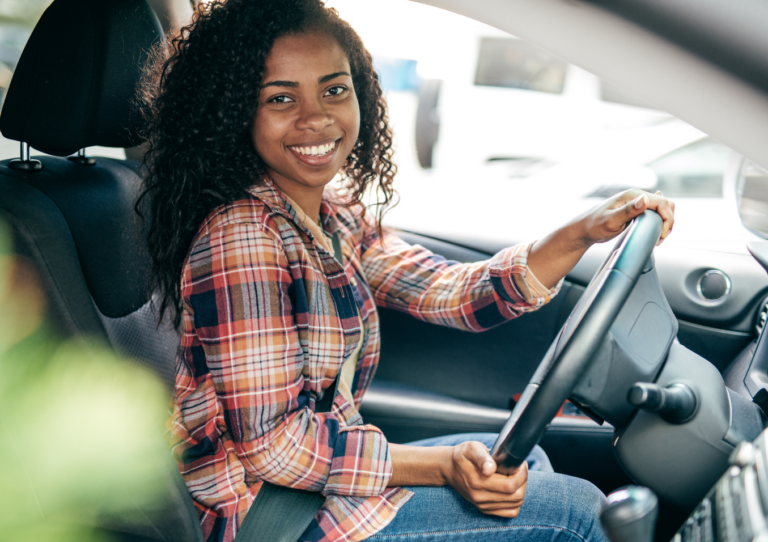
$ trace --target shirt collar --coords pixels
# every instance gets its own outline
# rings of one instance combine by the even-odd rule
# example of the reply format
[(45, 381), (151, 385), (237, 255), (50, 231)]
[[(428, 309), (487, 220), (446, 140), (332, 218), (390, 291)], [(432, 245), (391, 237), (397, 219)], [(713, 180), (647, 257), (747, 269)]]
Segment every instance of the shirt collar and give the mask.
[[(303, 231), (313, 237), (304, 225), (298, 214), (291, 203), (286, 196), (272, 180), (269, 176), (265, 175), (262, 183), (252, 186), (248, 191), (252, 195), (261, 201), (272, 210), (288, 218), (298, 227)], [(326, 187), (321, 203), (320, 210), (320, 222), (324, 230), (331, 235), (337, 231), (338, 227), (336, 206), (327, 195), (334, 190)]]

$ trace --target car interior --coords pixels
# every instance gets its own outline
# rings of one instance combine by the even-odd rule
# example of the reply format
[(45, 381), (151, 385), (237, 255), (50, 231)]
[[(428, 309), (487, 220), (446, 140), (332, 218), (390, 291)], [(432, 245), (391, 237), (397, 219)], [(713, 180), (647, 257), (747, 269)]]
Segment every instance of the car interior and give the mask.
[[(655, 540), (711, 536), (735, 540), (768, 528), (768, 448), (761, 440), (768, 413), (768, 345), (760, 340), (768, 310), (768, 242), (754, 239), (747, 252), (688, 249), (651, 253), (661, 227), (646, 215), (614, 243), (592, 248), (567, 277), (559, 294), (545, 307), (485, 333), (474, 334), (424, 323), (392, 310), (381, 309), (382, 353), (377, 375), (361, 406), (362, 417), (396, 443), (461, 432), (503, 432), (493, 453), (512, 464), (538, 442), (547, 452), (556, 471), (590, 480), (607, 494), (630, 483), (646, 486), (661, 500)], [(49, 300), (49, 319), (60, 335), (109, 344), (115, 352), (155, 373), (171, 390), (178, 336), (168, 321), (159, 324), (147, 283), (149, 260), (143, 248), (143, 225), (133, 211), (141, 180), (140, 161), (88, 155), (87, 147), (137, 148), (142, 139), (133, 97), (149, 50), (164, 37), (179, 3), (169, 0), (54, 0), (36, 25), (19, 60), (0, 115), (0, 132), (20, 145), (19, 157), (0, 162), (0, 217), (11, 229), (15, 252), (34, 265)], [(697, 126), (757, 164), (768, 166), (768, 62), (768, 37), (759, 21), (766, 11), (749, 0), (737, 0), (729, 10), (713, 1), (675, 3), (632, 0), (561, 2), (557, 0), (429, 0), (422, 2), (486, 22), (547, 49)], [(155, 506), (101, 516), (97, 527), (120, 540), (202, 541), (197, 515), (169, 452), (163, 492)], [(463, 235), (442, 235), (436, 231), (402, 231), (402, 237), (457, 262), (480, 261), (521, 239), (484, 236), (481, 227)], [(744, 163), (733, 163), (728, 183), (736, 187)], [(609, 505), (649, 497), (650, 493), (626, 493)], [(621, 539), (648, 542), (644, 535), (622, 532)], [(722, 487), (724, 473), (738, 481)], [(714, 25), (721, 30), (715, 38), (706, 30)]]

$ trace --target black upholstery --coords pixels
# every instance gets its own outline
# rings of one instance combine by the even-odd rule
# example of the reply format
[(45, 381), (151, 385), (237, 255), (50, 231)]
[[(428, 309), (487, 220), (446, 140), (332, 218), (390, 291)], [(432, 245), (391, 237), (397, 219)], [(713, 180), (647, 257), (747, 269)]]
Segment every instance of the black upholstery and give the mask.
[[(137, 218), (132, 207), (137, 195), (136, 163), (100, 158), (94, 166), (84, 166), (68, 160), (61, 160), (51, 157), (41, 157), (43, 168), (38, 172), (29, 172), (3, 168), (1, 174), (7, 178), (25, 182), (53, 202), (68, 224), (88, 289), (101, 313), (110, 318), (123, 317), (140, 308), (147, 300), (146, 278), (151, 265), (146, 252), (142, 248), (136, 222)], [(66, 184), (60, 181), (67, 178)]]
[[(101, 158), (97, 159), (97, 166), (79, 165), (62, 158), (39, 156), (44, 168), (38, 172), (22, 172), (8, 168), (8, 160), (0, 162), (0, 216), (12, 229), (15, 250), (34, 264), (48, 293), (50, 318), (62, 334), (107, 342), (120, 354), (156, 372), (169, 387), (172, 383), (174, 358), (179, 341), (178, 334), (167, 322), (157, 328), (157, 318), (146, 290), (145, 257), (140, 254), (140, 233), (130, 213), (140, 180), (130, 163)], [(172, 463), (169, 450), (167, 471), (159, 474), (164, 478), (165, 493), (159, 500), (161, 508), (128, 510), (119, 517), (104, 518), (100, 526), (109, 530), (170, 542), (203, 541), (196, 513), (176, 467)]]
[(139, 143), (132, 117), (132, 101), (141, 69), (153, 44), (163, 37), (161, 25), (146, 2), (130, 0), (56, 0), (44, 13), (34, 30), (21, 56), (7, 94), (0, 119), (0, 130), (6, 138), (27, 142), (34, 148), (49, 154), (65, 156), (89, 146), (130, 147)]
[[(38, 172), (10, 169), (8, 160), (0, 162), (0, 219), (11, 227), (15, 250), (35, 265), (48, 295), (50, 319), (63, 335), (107, 342), (119, 353), (155, 371), (171, 387), (175, 354), (179, 343), (177, 331), (166, 322), (158, 326), (147, 282), (149, 267), (142, 229), (132, 209), (141, 185), (137, 162), (98, 157), (94, 166), (53, 156), (37, 156), (43, 166)], [(49, 154), (67, 155), (87, 146), (128, 146), (136, 143), (132, 100), (147, 53), (162, 36), (160, 25), (145, 0), (55, 0), (41, 19), (23, 53), (0, 116), (0, 128), (6, 137), (22, 141)], [(147, 539), (202, 542), (202, 534), (195, 509), (169, 453), (162, 458), (169, 467), (157, 476), (166, 482), (157, 508), (126, 510), (117, 517), (103, 517), (99, 526), (130, 540)]]
[(42, 171), (17, 171), (8, 167), (8, 160), (0, 162), (0, 213), (13, 231), (16, 250), (34, 263), (46, 287), (53, 322), (63, 334), (99, 337), (110, 342), (117, 352), (133, 359), (153, 370), (170, 386), (173, 378), (173, 361), (178, 342), (177, 333), (167, 325), (157, 328), (157, 317), (150, 302), (146, 281), (149, 264), (147, 254), (142, 248), (142, 235), (132, 207), (138, 192), (140, 180), (133, 162), (99, 158), (95, 166), (85, 166), (60, 158), (41, 156)]

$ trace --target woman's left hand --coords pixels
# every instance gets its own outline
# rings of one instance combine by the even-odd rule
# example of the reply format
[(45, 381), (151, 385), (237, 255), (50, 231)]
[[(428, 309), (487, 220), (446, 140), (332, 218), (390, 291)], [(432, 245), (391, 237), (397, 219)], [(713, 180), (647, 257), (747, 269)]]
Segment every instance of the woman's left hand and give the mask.
[(630, 189), (607, 200), (581, 217), (583, 228), (583, 241), (586, 246), (607, 241), (618, 235), (632, 219), (649, 209), (656, 211), (663, 220), (663, 226), (660, 238), (657, 245), (661, 244), (671, 231), (674, 224), (674, 214), (675, 204), (658, 192), (651, 194), (638, 189)]
[(663, 196), (661, 192), (651, 194), (639, 189), (630, 189), (615, 196), (576, 218), (570, 222), (534, 244), (528, 255), (528, 267), (544, 287), (551, 288), (572, 269), (590, 246), (607, 241), (617, 236), (632, 219), (649, 209), (656, 211), (664, 221), (658, 245), (662, 243), (672, 230), (674, 223), (674, 203)]

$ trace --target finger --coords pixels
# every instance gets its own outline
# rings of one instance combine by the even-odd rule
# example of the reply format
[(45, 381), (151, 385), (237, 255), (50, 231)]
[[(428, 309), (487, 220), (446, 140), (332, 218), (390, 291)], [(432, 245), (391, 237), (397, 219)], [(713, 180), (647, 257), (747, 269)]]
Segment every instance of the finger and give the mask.
[(661, 217), (663, 221), (662, 230), (657, 246), (662, 243), (668, 236), (672, 229), (674, 224), (674, 203), (662, 196), (659, 190), (656, 194), (652, 195), (648, 194), (642, 194), (614, 212), (610, 227), (617, 230), (623, 228), (629, 221), (648, 209), (656, 211)]
[(499, 510), (489, 511), (487, 512), (483, 511), (484, 514), (500, 517), (507, 518), (515, 518), (519, 515), (520, 507), (513, 508)]
[(609, 214), (605, 226), (609, 232), (612, 232), (609, 238), (621, 232), (629, 222), (647, 209), (649, 194), (644, 193), (618, 207), (608, 211)]
[(485, 477), (492, 476), (495, 472), (497, 467), (488, 450), (481, 442), (469, 442), (464, 452), (465, 457), (474, 465), (479, 473)]
[(527, 484), (528, 474), (528, 466), (526, 461), (513, 473), (509, 475), (495, 473), (487, 478), (476, 480), (473, 485), (478, 492), (483, 492), (482, 500), (475, 499), (474, 502), (491, 502), (495, 501), (504, 502), (509, 502), (510, 497)]
[[(482, 511), (488, 511), (504, 509), (521, 506), (524, 501), (525, 493), (524, 488), (511, 495), (505, 496), (504, 500), (493, 500), (486, 502), (474, 502), (475, 506)], [(498, 494), (493, 494), (491, 495), (498, 496)]]
[(671, 231), (674, 224), (674, 202), (673, 202), (662, 196), (660, 192), (657, 192), (657, 194), (649, 198), (649, 204), (648, 208), (656, 211), (661, 217), (663, 221), (662, 231), (657, 245), (661, 244), (667, 237)]
[(489, 477), (472, 481), (469, 485), (472, 492), (472, 501), (476, 503), (485, 502), (510, 502), (511, 496), (522, 486), (524, 482), (499, 474), (495, 474)]
[(509, 493), (496, 492), (482, 489), (475, 489), (470, 492), (468, 498), (475, 506), (481, 509), (495, 509), (508, 507), (518, 505), (522, 502), (524, 495), (524, 491), (520, 493), (517, 489), (513, 492)]
[[(514, 506), (521, 506), (524, 500), (527, 487), (527, 481), (522, 485), (513, 493), (498, 500), (490, 500), (486, 502), (476, 503), (476, 506), (484, 510), (491, 510), (507, 508), (511, 504)], [(491, 497), (498, 497), (499, 493), (492, 493)]]
[(649, 207), (649, 194), (642, 194), (637, 197), (624, 206), (622, 209), (624, 215), (625, 223), (641, 214)]
[(520, 507), (524, 501), (522, 499), (518, 499), (513, 501), (500, 502), (478, 503), (473, 503), (477, 508), (479, 510), (483, 512), (490, 512), (494, 511)]
[(490, 513), (498, 511), (508, 510), (512, 509), (519, 508), (523, 505), (523, 499), (512, 502), (502, 503), (491, 503), (476, 505), (479, 511), (486, 513)]

